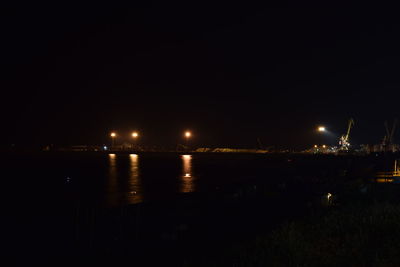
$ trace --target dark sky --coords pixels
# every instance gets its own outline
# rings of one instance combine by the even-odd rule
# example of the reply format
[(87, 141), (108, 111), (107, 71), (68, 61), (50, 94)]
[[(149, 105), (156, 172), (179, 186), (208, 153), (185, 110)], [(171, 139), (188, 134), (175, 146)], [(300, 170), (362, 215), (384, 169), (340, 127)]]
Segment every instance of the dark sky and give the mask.
[[(147, 6), (87, 5), (39, 5), (7, 7), (1, 13), (2, 71), (1, 142), (5, 144), (75, 144), (108, 142), (111, 129), (127, 137), (132, 129), (140, 130), (143, 143), (173, 145), (181, 141), (182, 130), (193, 129), (195, 143), (201, 146), (242, 146), (255, 147), (257, 137), (267, 146), (302, 148), (318, 142), (336, 143), (335, 135), (342, 134), (350, 117), (354, 117), (355, 125), (352, 138), (355, 143), (379, 143), (384, 134), (384, 121), (399, 117), (400, 85), (400, 22), (394, 12), (351, 10), (288, 5), (274, 8), (259, 5), (207, 4), (174, 5), (153, 3)], [(325, 124), (333, 134), (323, 140), (313, 131), (318, 124)]]

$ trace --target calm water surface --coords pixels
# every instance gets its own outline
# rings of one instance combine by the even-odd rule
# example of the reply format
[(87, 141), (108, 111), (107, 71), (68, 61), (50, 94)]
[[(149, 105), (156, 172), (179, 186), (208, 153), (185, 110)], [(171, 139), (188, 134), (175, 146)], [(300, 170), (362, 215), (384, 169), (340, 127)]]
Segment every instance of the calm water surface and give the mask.
[(5, 167), (4, 175), (10, 183), (8, 187), (9, 192), (13, 192), (12, 197), (27, 201), (33, 201), (37, 199), (68, 202), (78, 202), (109, 206), (139, 203), (145, 201), (157, 201), (175, 197), (180, 194), (206, 193), (215, 191), (235, 183), (246, 181), (253, 178), (274, 178), (273, 169), (274, 163), (261, 156), (253, 155), (210, 155), (146, 154), (82, 154), (78, 153), (64, 154), (44, 154), (37, 155), (14, 156), (3, 159)]

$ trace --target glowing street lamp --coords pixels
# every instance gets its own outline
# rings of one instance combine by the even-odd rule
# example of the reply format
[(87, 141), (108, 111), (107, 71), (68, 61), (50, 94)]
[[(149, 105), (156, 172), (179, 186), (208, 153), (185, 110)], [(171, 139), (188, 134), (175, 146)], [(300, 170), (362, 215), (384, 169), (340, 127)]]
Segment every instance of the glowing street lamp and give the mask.
[(116, 136), (117, 136), (115, 132), (111, 132), (110, 136), (112, 141), (112, 148), (114, 148), (115, 144), (115, 140)]
[(139, 133), (135, 131), (134, 133), (133, 131), (131, 135), (134, 141), (132, 142), (134, 142), (132, 146), (132, 148), (136, 147), (136, 141), (139, 136)]
[(190, 131), (186, 131), (184, 134), (186, 141), (186, 147), (188, 147), (188, 143), (189, 139), (192, 135)]
[[(323, 139), (323, 136), (329, 134), (329, 133), (326, 128), (325, 126), (321, 125), (319, 126), (318, 126), (317, 130), (320, 135), (320, 138)], [(321, 148), (325, 150), (326, 149), (326, 145), (322, 145)]]

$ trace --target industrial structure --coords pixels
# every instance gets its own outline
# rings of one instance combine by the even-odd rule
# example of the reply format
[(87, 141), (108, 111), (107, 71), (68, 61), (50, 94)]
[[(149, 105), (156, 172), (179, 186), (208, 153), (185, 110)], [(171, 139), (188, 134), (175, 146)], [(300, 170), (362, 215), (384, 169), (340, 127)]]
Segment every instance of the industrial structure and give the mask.
[(350, 146), (349, 137), (351, 129), (354, 124), (354, 121), (351, 117), (348, 122), (347, 132), (340, 137), (339, 141), (339, 145), (338, 150), (341, 151), (348, 151)]
[[(373, 153), (387, 153), (385, 152), (393, 153), (400, 152), (400, 145), (395, 143), (394, 137), (397, 129), (398, 120), (396, 118), (390, 128), (387, 120), (384, 124), (385, 128), (385, 134), (382, 140), (379, 144), (366, 144), (360, 145), (360, 147), (356, 149), (351, 149), (350, 136), (351, 131), (354, 125), (354, 118), (349, 118), (347, 126), (347, 130), (344, 134), (340, 136), (338, 146), (318, 145), (314, 145), (313, 147), (303, 151), (307, 153), (320, 154), (341, 154), (345, 152), (347, 153), (351, 150), (356, 153), (362, 153), (366, 154)], [(326, 132), (326, 128), (320, 125), (317, 129), (318, 132)]]

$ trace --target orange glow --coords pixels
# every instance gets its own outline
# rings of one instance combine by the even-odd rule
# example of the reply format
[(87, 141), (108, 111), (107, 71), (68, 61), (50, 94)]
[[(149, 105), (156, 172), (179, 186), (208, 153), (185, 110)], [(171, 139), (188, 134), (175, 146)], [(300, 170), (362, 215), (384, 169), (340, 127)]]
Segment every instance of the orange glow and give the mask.
[(109, 135), (112, 137), (116, 137), (116, 133), (114, 132), (113, 132)]
[(191, 137), (191, 132), (190, 131), (186, 131), (185, 134), (186, 139), (187, 138)]
[(137, 138), (139, 136), (138, 132), (133, 132), (132, 135), (133, 138)]
[(130, 154), (130, 173), (128, 182), (127, 187), (129, 193), (125, 195), (126, 199), (127, 199), (128, 203), (133, 204), (139, 203), (143, 201), (143, 196), (141, 188), (142, 188), (142, 184), (140, 174), (139, 158), (140, 159), (139, 155), (135, 154)]
[(314, 144), (314, 148), (317, 148), (319, 146), (315, 145)]
[(326, 148), (326, 145), (321, 146), (324, 148)]
[(381, 183), (390, 183), (394, 181), (394, 179), (386, 178), (380, 178), (376, 179), (376, 182)]
[(184, 193), (191, 192), (195, 191), (195, 187), (194, 178), (192, 170), (192, 155), (187, 154), (185, 155), (181, 155), (183, 165), (182, 168), (181, 181), (180, 192)]
[(319, 132), (325, 132), (326, 130), (327, 129), (323, 126), (319, 126), (318, 129)]

